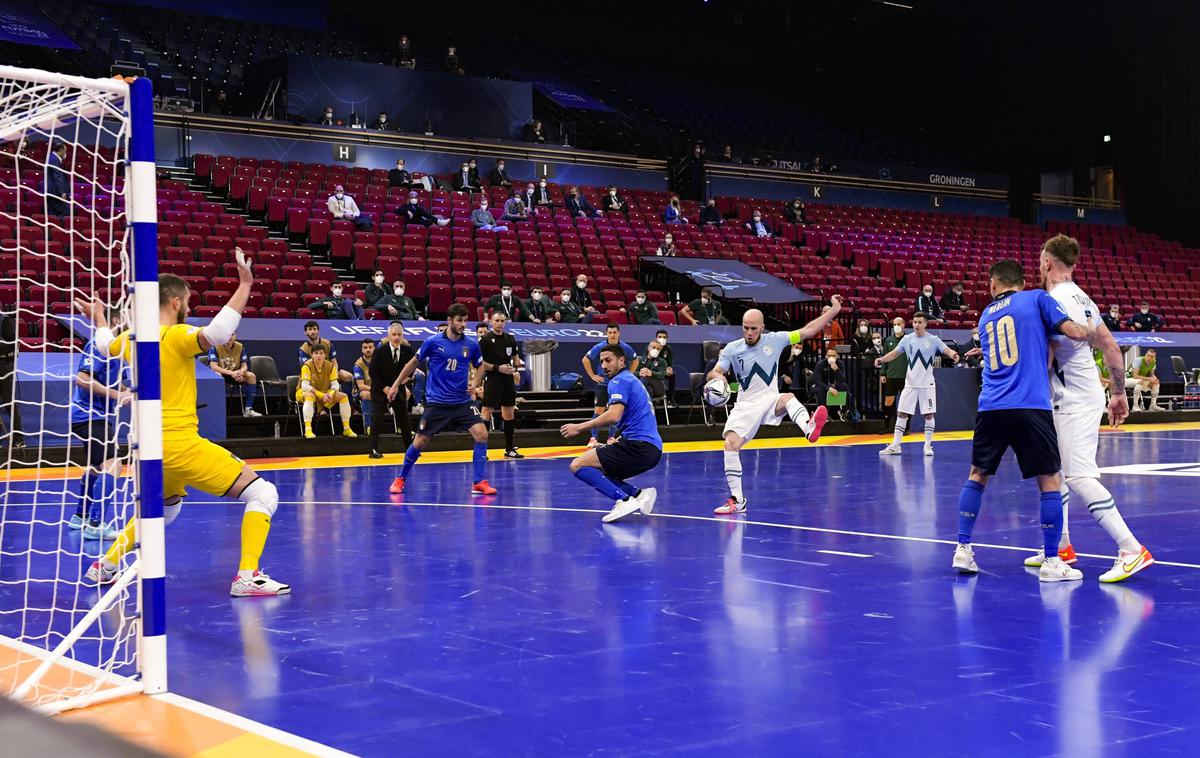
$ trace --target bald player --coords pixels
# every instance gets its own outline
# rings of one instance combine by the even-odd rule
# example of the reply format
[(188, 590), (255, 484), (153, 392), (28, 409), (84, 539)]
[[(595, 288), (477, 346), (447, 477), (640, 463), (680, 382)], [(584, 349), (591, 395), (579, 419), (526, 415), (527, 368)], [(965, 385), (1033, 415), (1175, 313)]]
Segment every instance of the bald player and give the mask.
[(764, 314), (758, 309), (747, 310), (742, 319), (743, 338), (730, 343), (721, 350), (717, 363), (706, 380), (723, 379), (730, 371), (740, 387), (737, 403), (730, 412), (723, 431), (725, 475), (730, 492), (728, 500), (714, 511), (718, 514), (736, 514), (746, 512), (746, 500), (742, 492), (740, 449), (754, 437), (762, 424), (778, 425), (785, 414), (804, 432), (808, 440), (815, 443), (819, 438), (828, 413), (824, 406), (819, 406), (811, 419), (806, 409), (792, 394), (780, 395), (776, 375), (780, 357), (794, 345), (821, 334), (840, 312), (841, 298), (835, 295), (831, 299), (831, 307), (801, 329), (788, 332), (764, 332)]

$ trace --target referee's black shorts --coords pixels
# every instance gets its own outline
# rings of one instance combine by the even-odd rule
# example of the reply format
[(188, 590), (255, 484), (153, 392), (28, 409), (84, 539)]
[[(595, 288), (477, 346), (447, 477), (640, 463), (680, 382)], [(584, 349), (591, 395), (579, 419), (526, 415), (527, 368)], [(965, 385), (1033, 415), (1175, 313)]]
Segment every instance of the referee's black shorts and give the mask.
[(1023, 478), (1057, 473), (1061, 467), (1057, 436), (1051, 411), (1038, 409), (1004, 409), (977, 412), (972, 451), (972, 464), (989, 476), (995, 474), (1006, 450), (1011, 447), (1016, 455)]
[(516, 396), (515, 381), (513, 376), (496, 372), (489, 372), (485, 379), (482, 405), (493, 410), (498, 408), (516, 406)]

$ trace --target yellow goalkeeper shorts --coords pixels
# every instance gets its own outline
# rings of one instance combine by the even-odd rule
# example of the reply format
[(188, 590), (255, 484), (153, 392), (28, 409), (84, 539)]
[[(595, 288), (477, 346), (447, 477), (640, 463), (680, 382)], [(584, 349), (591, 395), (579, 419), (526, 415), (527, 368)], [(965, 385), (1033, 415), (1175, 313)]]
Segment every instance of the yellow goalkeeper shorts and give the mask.
[(164, 439), (163, 459), (164, 473), (164, 498), (179, 497), (185, 495), (185, 487), (190, 486), (216, 496), (225, 496), (241, 474), (245, 464), (241, 459), (222, 447), (206, 439), (198, 436), (184, 439)]

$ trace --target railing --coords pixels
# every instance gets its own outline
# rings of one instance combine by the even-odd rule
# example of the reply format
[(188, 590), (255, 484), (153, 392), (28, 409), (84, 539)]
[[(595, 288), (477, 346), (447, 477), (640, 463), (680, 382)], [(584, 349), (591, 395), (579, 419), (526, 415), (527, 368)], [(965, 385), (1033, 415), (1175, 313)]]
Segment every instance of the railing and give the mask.
[(838, 174), (820, 174), (766, 167), (732, 164), (708, 164), (707, 171), (709, 178), (716, 177), (741, 178), (768, 181), (775, 181), (866, 189), (907, 192), (944, 196), (965, 197), (1006, 201), (1009, 197), (1006, 190), (961, 187), (892, 180), (874, 179)]
[(1059, 195), (1036, 193), (1033, 196), (1034, 201), (1038, 203), (1063, 206), (1118, 210), (1122, 207), (1120, 201), (1097, 198), (1078, 197)]

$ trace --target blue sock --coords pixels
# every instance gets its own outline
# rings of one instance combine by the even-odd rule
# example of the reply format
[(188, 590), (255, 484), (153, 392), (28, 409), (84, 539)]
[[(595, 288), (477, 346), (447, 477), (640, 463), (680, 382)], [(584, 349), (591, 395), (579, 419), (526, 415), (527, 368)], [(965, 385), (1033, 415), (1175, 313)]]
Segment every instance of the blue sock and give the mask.
[(102, 521), (104, 504), (115, 492), (117, 481), (115, 477), (106, 473), (101, 473), (95, 477), (92, 490), (91, 505), (88, 515), (89, 520)]
[(1044, 538), (1045, 557), (1056, 557), (1063, 528), (1062, 496), (1059, 490), (1049, 492), (1042, 492), (1040, 498), (1040, 515)]
[(96, 474), (89, 469), (85, 473), (81, 482), (81, 498), (76, 510), (75, 515), (82, 518), (85, 510), (85, 505), (90, 512), (92, 505), (93, 491)]
[(981, 507), (984, 486), (976, 481), (968, 479), (964, 484), (960, 492), (959, 505), (959, 530), (958, 541), (962, 544), (969, 544), (976, 519)]
[(625, 499), (628, 495), (599, 469), (586, 467), (575, 472), (576, 477), (610, 499), (616, 501)]
[[(593, 427), (591, 430), (591, 439), (597, 439), (599, 430), (598, 427)], [(594, 412), (592, 418), (593, 420), (598, 417), (598, 413)]]
[(473, 458), (474, 480), (477, 483), (485, 479), (485, 466), (487, 459), (487, 453), (488, 443), (486, 441), (474, 443), (473, 450)]
[(364, 423), (364, 430), (372, 426), (372, 402), (367, 400), (361, 401), (361, 406)]
[(420, 457), (421, 452), (411, 445), (406, 449), (404, 463), (401, 470), (400, 477), (407, 479), (412, 468)]
[(242, 384), (244, 397), (244, 407), (252, 410), (254, 401), (257, 397), (258, 389), (257, 384)]
[(612, 425), (608, 427), (607, 434), (607, 440), (612, 440), (616, 438), (618, 430), (616, 425)]

